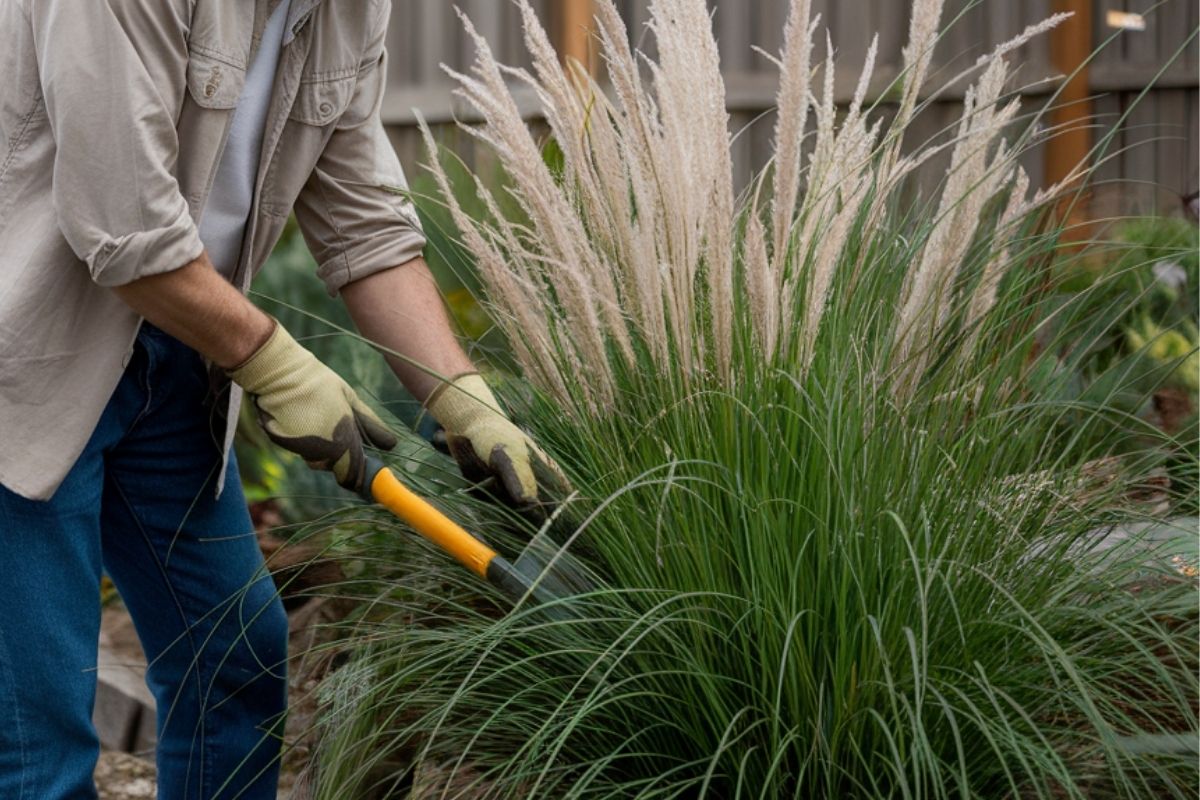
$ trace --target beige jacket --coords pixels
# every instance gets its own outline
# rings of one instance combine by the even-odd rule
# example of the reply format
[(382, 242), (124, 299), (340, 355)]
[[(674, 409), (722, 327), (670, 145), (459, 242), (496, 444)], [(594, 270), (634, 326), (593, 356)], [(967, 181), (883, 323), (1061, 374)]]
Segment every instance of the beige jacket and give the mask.
[[(86, 444), (128, 360), (141, 320), (107, 288), (181, 267), (202, 253), (197, 228), (252, 55), (275, 0), (0, 0), (0, 484), (28, 498), (51, 497)], [(293, 0), (265, 133), (255, 203), (234, 282), (244, 291), (271, 251), (293, 209), (330, 293), (366, 275), (398, 265), (420, 254), (425, 242), (412, 207), (397, 192), (406, 181), (379, 119), (385, 72), (383, 41), (390, 12), (390, 0)], [(235, 410), (241, 395), (234, 387), (227, 406)]]

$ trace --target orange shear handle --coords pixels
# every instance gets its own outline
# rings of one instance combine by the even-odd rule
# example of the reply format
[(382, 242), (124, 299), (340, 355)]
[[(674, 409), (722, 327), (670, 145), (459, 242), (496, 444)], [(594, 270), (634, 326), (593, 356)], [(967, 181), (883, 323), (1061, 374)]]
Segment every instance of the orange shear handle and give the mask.
[(486, 580), (489, 566), (498, 554), (451, 520), (432, 505), (406, 487), (389, 468), (376, 458), (368, 456), (362, 494), (367, 500), (379, 503), (413, 527), (419, 534), (445, 551), (470, 570)]

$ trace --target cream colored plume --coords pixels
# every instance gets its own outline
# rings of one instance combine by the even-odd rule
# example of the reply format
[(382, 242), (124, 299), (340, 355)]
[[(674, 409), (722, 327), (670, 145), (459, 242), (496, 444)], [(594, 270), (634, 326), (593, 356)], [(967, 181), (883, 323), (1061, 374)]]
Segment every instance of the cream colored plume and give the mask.
[[(819, 337), (850, 286), (874, 269), (865, 243), (882, 241), (908, 176), (948, 149), (950, 166), (910, 268), (900, 279), (891, 364), (880, 365), (893, 376), (897, 400), (910, 396), (955, 325), (967, 325), (965, 352), (975, 346), (1013, 252), (1008, 244), (1040, 197), (1028, 201), (1028, 179), (1016, 165), (1017, 149), (1006, 143), (1019, 106), (1007, 94), (1009, 53), (1062, 19), (1055, 16), (996, 48), (976, 65), (953, 140), (902, 152), (903, 133), (921, 114), (943, 17), (943, 0), (914, 0), (893, 122), (886, 125), (869, 103), (879, 41), (872, 41), (852, 96), (837, 98), (837, 53), (827, 35), (824, 62), (814, 70), (814, 36), (818, 28), (810, 0), (791, 0), (782, 53), (770, 57), (780, 71), (771, 165), (742, 202), (736, 198), (727, 94), (707, 0), (648, 0), (655, 57), (636, 51), (615, 0), (597, 0), (595, 34), (603, 78), (593, 77), (577, 64), (564, 69), (529, 0), (517, 0), (532, 69), (506, 68), (464, 17), (477, 57), (468, 73), (451, 72), (459, 94), (484, 121), (466, 130), (496, 155), (508, 178), (503, 190), (520, 210), (520, 219), (506, 219), (494, 192), (477, 180), (474, 189), (490, 213), (475, 220), (462, 207), (425, 128), (431, 167), (484, 281), (496, 315), (529, 379), (573, 411), (600, 413), (615, 402), (621, 375), (648, 369), (683, 386), (737, 382), (746, 368), (742, 353), (801, 376), (811, 367)], [(551, 166), (512, 94), (516, 84), (530, 88), (561, 157), (561, 170)], [(980, 273), (963, 280), (972, 243), (989, 234), (995, 240)], [(1007, 204), (997, 220), (988, 210), (1007, 192)]]

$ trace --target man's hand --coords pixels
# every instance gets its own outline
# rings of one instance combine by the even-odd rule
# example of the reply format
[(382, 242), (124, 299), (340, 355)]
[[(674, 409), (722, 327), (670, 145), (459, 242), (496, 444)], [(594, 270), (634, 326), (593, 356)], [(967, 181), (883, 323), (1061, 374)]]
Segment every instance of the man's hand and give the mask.
[[(468, 480), (478, 481), (495, 476), (501, 493), (516, 506), (528, 508), (567, 494), (569, 485), (557, 467), (527, 436), (508, 419), (456, 339), (431, 272), (420, 257), (398, 267), (369, 275), (342, 288), (342, 295), (363, 337), (382, 346), (393, 370), (408, 389), (446, 430), (448, 447)], [(440, 376), (462, 376), (447, 384)]]
[(382, 421), (356, 394), (345, 381), (294, 340), (278, 323), (267, 341), (244, 364), (228, 371), (229, 377), (253, 397), (262, 426), (273, 442), (303, 457), (311, 468), (330, 470), (343, 487), (356, 491), (361, 489), (365, 472), (364, 439), (381, 449), (391, 449), (398, 442)]
[(564, 494), (569, 484), (555, 463), (503, 414), (495, 398), (480, 375), (473, 373), (461, 376), (435, 393), (427, 405), (428, 410), (446, 430), (447, 443), (451, 453), (468, 479), (477, 481), (494, 476), (506, 495), (517, 506), (529, 507), (540, 502), (553, 502), (552, 494)]

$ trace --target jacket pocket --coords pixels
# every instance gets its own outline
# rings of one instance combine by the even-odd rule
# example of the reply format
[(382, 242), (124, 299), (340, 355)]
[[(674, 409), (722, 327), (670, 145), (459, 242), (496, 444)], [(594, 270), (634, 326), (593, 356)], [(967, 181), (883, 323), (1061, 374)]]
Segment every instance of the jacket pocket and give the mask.
[(290, 119), (309, 125), (322, 127), (338, 121), (350, 103), (354, 93), (356, 78), (354, 73), (344, 76), (301, 82), (290, 115)]
[(216, 110), (230, 110), (235, 108), (243, 90), (246, 77), (245, 69), (231, 64), (226, 61), (194, 48), (189, 57), (187, 69), (187, 82), (189, 92), (196, 104), (204, 108)]

